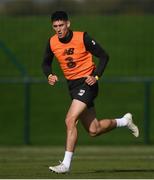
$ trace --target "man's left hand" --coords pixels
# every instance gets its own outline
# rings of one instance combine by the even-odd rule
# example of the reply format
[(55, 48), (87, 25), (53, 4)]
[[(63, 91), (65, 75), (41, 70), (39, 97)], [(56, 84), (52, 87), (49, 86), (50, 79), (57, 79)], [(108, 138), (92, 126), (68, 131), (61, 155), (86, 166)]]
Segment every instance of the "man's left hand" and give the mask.
[(97, 82), (96, 78), (93, 76), (86, 76), (86, 80), (85, 81), (88, 85), (92, 86), (93, 85)]

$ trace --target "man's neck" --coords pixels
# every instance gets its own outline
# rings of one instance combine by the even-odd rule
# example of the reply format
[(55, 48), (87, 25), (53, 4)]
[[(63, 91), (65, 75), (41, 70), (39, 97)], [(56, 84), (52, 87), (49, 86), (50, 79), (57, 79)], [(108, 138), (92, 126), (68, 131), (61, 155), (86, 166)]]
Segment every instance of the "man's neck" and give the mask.
[(66, 33), (65, 37), (61, 38), (59, 38), (59, 41), (63, 43), (67, 43), (71, 41), (69, 40), (71, 40), (73, 36), (73, 32), (70, 30)]

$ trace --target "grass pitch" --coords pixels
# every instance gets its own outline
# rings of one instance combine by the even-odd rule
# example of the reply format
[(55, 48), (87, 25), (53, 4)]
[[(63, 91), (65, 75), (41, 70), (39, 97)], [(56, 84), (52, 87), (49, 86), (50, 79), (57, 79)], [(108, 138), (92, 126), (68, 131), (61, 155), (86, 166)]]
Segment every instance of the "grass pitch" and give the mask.
[(19, 147), (0, 147), (0, 178), (3, 179), (27, 179), (25, 178), (43, 179), (47, 178), (52, 179), (80, 179), (95, 178), (99, 178), (103, 179), (108, 178), (114, 179), (115, 178), (121, 179), (130, 178), (142, 178), (140, 179), (149, 178), (154, 178), (154, 146), (91, 146), (81, 146), (77, 147), (74, 157), (72, 165), (72, 171), (68, 174), (57, 174), (51, 173), (48, 169), (49, 165), (57, 164), (59, 160), (62, 160), (63, 156), (64, 149), (60, 147)]

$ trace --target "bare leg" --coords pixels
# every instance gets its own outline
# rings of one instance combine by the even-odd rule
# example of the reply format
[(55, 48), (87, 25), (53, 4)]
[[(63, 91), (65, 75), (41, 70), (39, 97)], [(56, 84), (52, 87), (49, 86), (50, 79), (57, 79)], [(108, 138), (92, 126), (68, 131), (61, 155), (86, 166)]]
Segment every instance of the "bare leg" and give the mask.
[(93, 106), (92, 108), (88, 109), (85, 110), (80, 116), (81, 121), (86, 130), (88, 131), (91, 136), (96, 136), (101, 134), (104, 133), (108, 132), (115, 128), (116, 128), (116, 120), (114, 119), (104, 119), (99, 121), (97, 120), (95, 110)]
[(67, 133), (66, 144), (66, 151), (73, 152), (74, 152), (75, 147), (77, 140), (77, 121), (79, 116), (86, 108), (86, 104), (78, 100), (73, 100), (66, 117), (65, 123), (66, 122)]
[(139, 132), (138, 128), (133, 122), (132, 118), (132, 114), (130, 113), (125, 114), (122, 118), (118, 119), (106, 119), (98, 121), (96, 117), (95, 109), (93, 107), (89, 109), (87, 109), (85, 104), (77, 100), (73, 100), (67, 115), (66, 120), (67, 133), (66, 148), (64, 159), (62, 163), (60, 165), (56, 166), (50, 166), (49, 169), (54, 172), (61, 173), (69, 172), (69, 170), (71, 162), (77, 139), (77, 121), (78, 117), (80, 118), (82, 123), (85, 128), (89, 133), (92, 136), (96, 136), (107, 132), (112, 130), (117, 127), (127, 127), (135, 137), (139, 137)]

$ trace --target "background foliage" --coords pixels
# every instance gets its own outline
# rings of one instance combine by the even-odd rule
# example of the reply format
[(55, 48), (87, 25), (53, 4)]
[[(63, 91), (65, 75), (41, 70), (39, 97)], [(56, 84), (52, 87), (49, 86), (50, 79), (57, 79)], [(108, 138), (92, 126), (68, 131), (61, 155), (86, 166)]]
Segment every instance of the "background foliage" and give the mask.
[[(100, 43), (109, 54), (110, 60), (100, 83), (100, 93), (96, 101), (96, 105), (98, 118), (108, 118), (121, 117), (125, 113), (129, 111), (133, 113), (135, 121), (139, 126), (141, 131), (141, 135), (139, 139), (134, 139), (128, 131), (124, 129), (117, 129), (110, 133), (95, 139), (89, 137), (79, 122), (79, 144), (142, 144), (144, 136), (144, 85), (141, 83), (105, 83), (104, 78), (121, 77), (154, 77), (154, 65), (153, 61), (154, 41), (153, 35), (154, 27), (153, 23), (154, 17), (151, 13), (152, 5), (153, 1), (144, 1), (138, 6), (136, 1), (131, 1), (114, 1), (96, 1), (97, 9), (92, 2), (85, 5), (89, 8), (83, 9), (82, 5), (81, 13), (74, 4), (79, 2), (73, 0), (74, 5), (69, 5), (73, 1), (65, 1), (65, 6), (71, 15), (72, 29), (77, 30), (86, 31)], [(51, 30), (50, 17), (49, 11), (47, 7), (46, 12), (42, 10), (38, 11), (31, 9), (37, 6), (28, 5), (31, 1), (8, 1), (1, 9), (2, 16), (0, 18), (0, 42), (3, 42), (13, 53), (17, 59), (26, 69), (30, 77), (36, 77), (41, 78), (46, 81), (41, 69), (41, 64), (46, 43), (48, 39), (53, 33)], [(66, 83), (55, 59), (54, 64), (54, 70), (60, 76), (60, 81), (55, 87), (51, 88), (46, 82), (40, 83), (30, 84), (30, 133), (31, 143), (35, 145), (64, 145), (65, 141), (65, 129), (64, 118), (71, 101), (68, 94)], [(20, 83), (13, 84), (7, 83), (4, 84), (0, 83), (0, 100), (1, 104), (0, 113), (0, 145), (23, 144), (23, 135), (24, 127), (23, 123), (24, 105), (24, 84)], [(0, 79), (5, 79), (20, 78), (21, 74), (12, 63), (1, 47), (0, 52)], [(154, 96), (154, 86), (152, 83), (151, 90), (151, 94), (150, 99), (151, 111), (150, 118), (154, 117), (154, 112), (152, 108)], [(151, 144), (154, 141), (153, 131), (154, 125), (151, 120), (150, 129), (150, 134)], [(57, 4), (57, 1), (44, 2), (44, 6), (53, 3)], [(62, 1), (59, 1), (59, 5), (51, 6), (53, 8), (57, 7), (62, 8)], [(94, 62), (98, 63), (96, 57)], [(4, 9), (10, 6), (10, 9)], [(83, 5), (86, 1), (82, 1)], [(90, 9), (89, 6), (94, 7)]]

